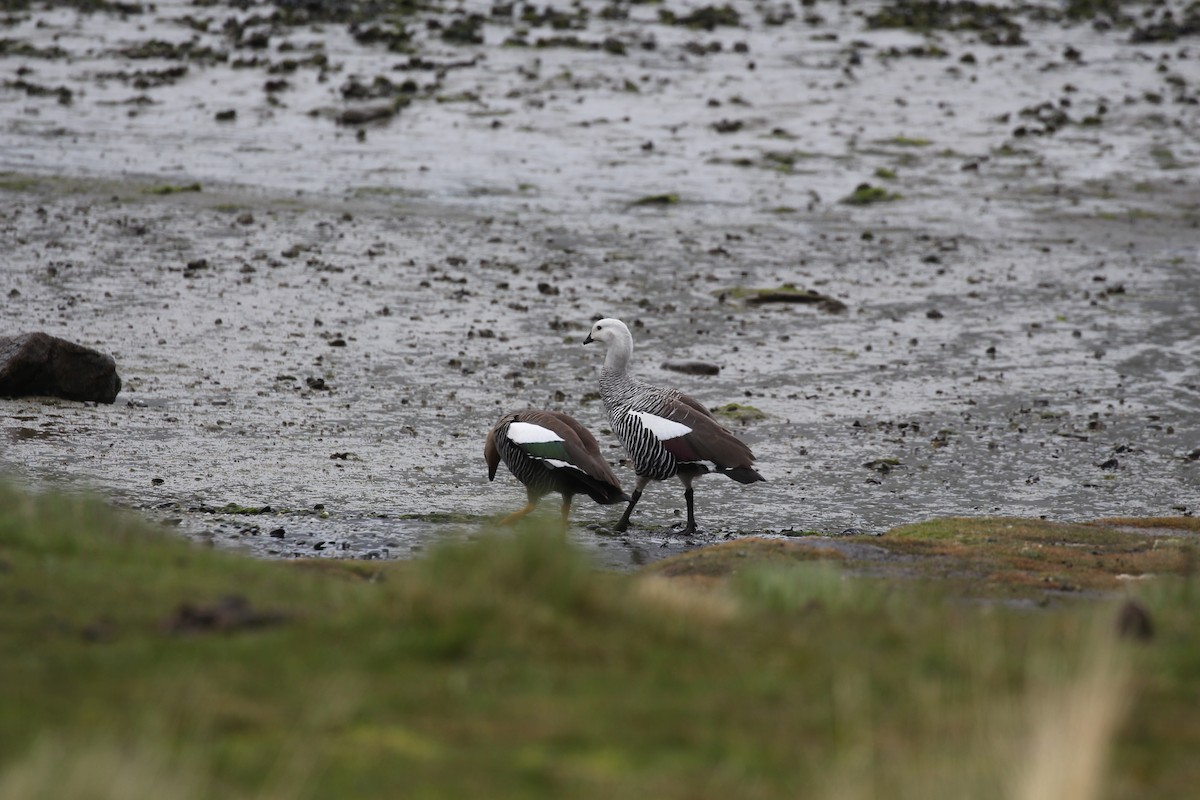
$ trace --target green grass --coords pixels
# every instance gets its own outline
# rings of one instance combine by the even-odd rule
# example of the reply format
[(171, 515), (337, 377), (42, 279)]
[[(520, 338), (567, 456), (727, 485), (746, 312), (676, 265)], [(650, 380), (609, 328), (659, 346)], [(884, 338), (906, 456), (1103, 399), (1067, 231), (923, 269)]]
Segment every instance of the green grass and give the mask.
[[(935, 580), (854, 577), (851, 560), (801, 540), (741, 540), (694, 551), (631, 576), (601, 572), (558, 535), (538, 527), (481, 531), (476, 541), (441, 545), (414, 562), (266, 562), (198, 548), (88, 499), (27, 494), (0, 489), (0, 797), (175, 798), (475, 797), (670, 798), (1186, 797), (1200, 779), (1195, 751), (1200, 742), (1200, 667), (1194, 578), (1168, 577), (1135, 584), (1157, 627), (1152, 641), (1134, 645), (1113, 635), (1118, 597), (1100, 595), (1044, 608), (966, 601)], [(234, 594), (246, 602), (215, 627), (182, 624), (182, 607), (213, 608)], [(931, 541), (963, 547), (965, 522), (926, 531)], [(1100, 527), (1095, 546), (1113, 542), (1110, 527)]]

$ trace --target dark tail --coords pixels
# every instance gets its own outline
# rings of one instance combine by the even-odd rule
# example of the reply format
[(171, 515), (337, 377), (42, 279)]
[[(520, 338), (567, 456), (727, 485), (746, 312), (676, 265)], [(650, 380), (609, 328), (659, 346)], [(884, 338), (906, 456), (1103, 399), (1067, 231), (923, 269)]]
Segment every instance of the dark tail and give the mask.
[(577, 490), (581, 493), (585, 493), (598, 504), (606, 505), (627, 502), (631, 498), (617, 486), (582, 473), (574, 476)]
[(765, 481), (766, 479), (753, 469), (748, 467), (734, 467), (732, 468), (718, 469), (719, 472), (742, 484), (748, 484), (760, 481)]

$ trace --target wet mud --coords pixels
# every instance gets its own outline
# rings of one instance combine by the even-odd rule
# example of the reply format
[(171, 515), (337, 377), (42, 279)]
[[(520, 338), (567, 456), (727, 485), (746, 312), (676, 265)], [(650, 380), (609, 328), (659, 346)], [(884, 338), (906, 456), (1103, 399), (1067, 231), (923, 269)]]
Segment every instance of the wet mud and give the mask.
[(628, 566), (743, 534), (872, 534), (939, 515), (1020, 515), (1055, 519), (1192, 514), (1200, 504), (1200, 126), (1195, 73), (1200, 42), (1185, 3), (1026, 6), (995, 19), (969, 15), (969, 2), (938, 18), (926, 3), (578, 4), (568, 13), (521, 5), (286, 5), (165, 4), (12, 7), (0, 32), (0, 241), (0, 334), (42, 330), (113, 354), (125, 386), (114, 407), (44, 400), (0, 400), (0, 469), (24, 483), (95, 491), (177, 527), (181, 535), (269, 557), (403, 558), (444, 537), (479, 535), (482, 522), (520, 507), (525, 493), (504, 471), (488, 484), (481, 444), (502, 412), (529, 404), (568, 411), (595, 430), (624, 481), (633, 478), (605, 424), (595, 379), (602, 355), (581, 344), (594, 317), (619, 316), (634, 329), (636, 372), (734, 412), (727, 422), (752, 445), (768, 483), (745, 487), (713, 475), (696, 485), (701, 536), (681, 538), (682, 486), (651, 486), (625, 535), (610, 532), (619, 512), (578, 503), (571, 535), (611, 566)]

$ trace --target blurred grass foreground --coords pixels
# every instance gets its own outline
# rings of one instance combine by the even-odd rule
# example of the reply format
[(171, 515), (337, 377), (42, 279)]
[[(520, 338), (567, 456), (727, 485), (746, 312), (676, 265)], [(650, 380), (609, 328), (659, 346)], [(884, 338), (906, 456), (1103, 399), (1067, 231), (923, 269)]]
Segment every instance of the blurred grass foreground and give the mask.
[[(672, 578), (662, 569), (635, 575), (605, 573), (549, 529), (485, 530), (474, 541), (443, 545), (414, 562), (267, 562), (201, 549), (92, 500), (0, 489), (0, 798), (328, 798), (332, 797), (811, 798), (1015, 798), (1021, 800), (1194, 797), (1200, 774), (1200, 661), (1193, 575), (1135, 580), (1125, 593), (1096, 593), (1046, 605), (967, 598), (935, 580), (855, 576), (828, 560), (760, 558), (751, 547), (719, 579)], [(1121, 637), (1117, 620), (1132, 593), (1154, 625)]]

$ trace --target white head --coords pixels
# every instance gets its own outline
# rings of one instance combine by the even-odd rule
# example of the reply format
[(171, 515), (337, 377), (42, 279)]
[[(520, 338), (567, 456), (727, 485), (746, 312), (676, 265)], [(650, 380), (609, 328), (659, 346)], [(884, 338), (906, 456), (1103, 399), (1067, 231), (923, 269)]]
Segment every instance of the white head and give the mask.
[(589, 335), (584, 341), (584, 345), (596, 341), (601, 342), (611, 346), (614, 342), (626, 340), (632, 343), (632, 337), (627, 326), (620, 320), (613, 318), (604, 318), (594, 323)]
[(605, 364), (606, 368), (624, 370), (632, 352), (632, 337), (628, 328), (623, 322), (614, 318), (604, 318), (594, 323), (589, 335), (585, 338), (584, 343), (599, 342), (605, 344), (608, 350)]

